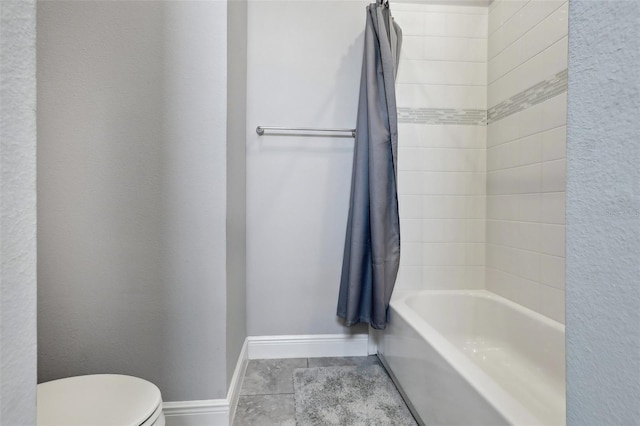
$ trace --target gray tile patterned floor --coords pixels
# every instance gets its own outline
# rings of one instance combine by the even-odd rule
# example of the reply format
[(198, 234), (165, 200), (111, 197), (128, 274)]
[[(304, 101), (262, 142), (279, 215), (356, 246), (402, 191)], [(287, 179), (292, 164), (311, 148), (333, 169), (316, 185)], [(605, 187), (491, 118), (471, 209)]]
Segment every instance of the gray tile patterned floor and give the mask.
[(260, 395), (242, 396), (240, 397), (233, 424), (239, 426), (260, 426), (271, 425), (296, 426), (295, 415), (294, 394), (281, 394), (279, 395)]
[(293, 371), (297, 368), (308, 368), (307, 358), (295, 358), (293, 359), (283, 359), (253, 360), (249, 361), (240, 393), (241, 396), (258, 395), (293, 394), (294, 390), (293, 385)]
[(261, 426), (272, 425), (295, 426), (295, 414), (293, 380), (293, 371), (298, 368), (367, 365), (380, 362), (378, 357), (374, 356), (350, 357), (280, 359), (274, 360), (250, 360), (247, 369), (240, 392), (240, 396), (233, 424), (235, 426)]

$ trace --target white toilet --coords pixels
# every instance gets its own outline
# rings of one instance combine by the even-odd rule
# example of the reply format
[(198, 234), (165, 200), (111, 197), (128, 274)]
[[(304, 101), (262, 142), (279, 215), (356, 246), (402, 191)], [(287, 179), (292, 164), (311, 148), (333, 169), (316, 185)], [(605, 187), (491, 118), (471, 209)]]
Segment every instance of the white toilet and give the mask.
[(123, 375), (102, 374), (72, 377), (51, 381), (37, 385), (37, 426), (165, 426), (161, 393), (157, 386), (140, 378)]

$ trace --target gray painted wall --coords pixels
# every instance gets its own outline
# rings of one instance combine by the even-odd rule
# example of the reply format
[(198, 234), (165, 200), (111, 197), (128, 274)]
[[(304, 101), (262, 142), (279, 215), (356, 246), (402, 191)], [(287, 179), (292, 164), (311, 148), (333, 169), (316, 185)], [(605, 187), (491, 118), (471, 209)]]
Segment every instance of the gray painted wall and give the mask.
[(38, 3), (38, 237), (39, 265), (38, 323), (39, 381), (74, 375), (111, 372), (136, 375), (159, 385), (165, 401), (221, 398), (226, 395), (226, 278), (226, 150), (227, 30), (226, 2), (165, 2), (58, 1)]
[(0, 1), (0, 229), (0, 425), (35, 425), (36, 399), (35, 385), (36, 381), (36, 176), (36, 59), (35, 42), (36, 32), (35, 1)]
[(246, 316), (246, 136), (245, 131), (246, 125), (247, 27), (247, 0), (233, 0), (228, 2), (227, 17), (227, 118), (227, 236), (226, 240), (227, 258), (227, 384), (230, 383), (242, 346), (247, 335)]
[(249, 335), (342, 334), (366, 332), (366, 327), (345, 328), (336, 316), (336, 311), (348, 208), (354, 139), (318, 137), (270, 135), (258, 136), (255, 131), (257, 125), (272, 126), (351, 128), (355, 123), (362, 57), (366, 0), (350, 1), (279, 1), (248, 1), (247, 118), (247, 322)]
[(569, 98), (568, 133), (566, 330), (567, 334), (567, 413), (569, 426), (636, 425), (640, 415), (640, 233), (640, 6), (637, 1), (608, 1), (572, 0), (569, 9)]

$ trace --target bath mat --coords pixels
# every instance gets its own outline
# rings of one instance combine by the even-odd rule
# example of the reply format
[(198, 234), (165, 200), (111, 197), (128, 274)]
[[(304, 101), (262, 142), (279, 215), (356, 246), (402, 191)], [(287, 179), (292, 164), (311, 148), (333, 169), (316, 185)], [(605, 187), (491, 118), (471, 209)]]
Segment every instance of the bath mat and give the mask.
[(362, 365), (364, 366), (326, 367), (299, 369), (294, 370), (294, 389), (296, 424), (300, 426), (330, 425), (367, 426), (375, 425), (412, 426), (416, 423), (390, 378), (381, 365)]

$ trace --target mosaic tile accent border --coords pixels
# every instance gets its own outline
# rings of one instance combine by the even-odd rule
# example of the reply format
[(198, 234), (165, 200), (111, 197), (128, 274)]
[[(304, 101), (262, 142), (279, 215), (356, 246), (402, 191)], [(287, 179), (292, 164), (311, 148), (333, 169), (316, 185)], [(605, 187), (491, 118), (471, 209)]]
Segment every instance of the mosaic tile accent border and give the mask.
[(566, 68), (552, 77), (540, 82), (487, 110), (473, 109), (420, 108), (401, 107), (397, 108), (399, 123), (431, 124), (478, 125), (485, 125), (519, 112), (553, 97), (567, 91), (568, 72)]
[(486, 110), (476, 109), (455, 109), (433, 108), (419, 108), (397, 107), (398, 123), (434, 124), (474, 125), (486, 125)]
[(567, 82), (568, 70), (565, 69), (549, 79), (542, 81), (502, 102), (491, 108), (487, 112), (487, 118), (488, 124), (496, 121), (540, 103), (548, 99), (567, 91)]

